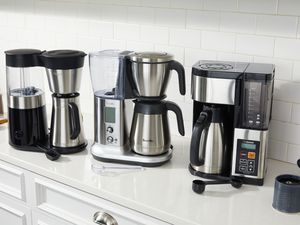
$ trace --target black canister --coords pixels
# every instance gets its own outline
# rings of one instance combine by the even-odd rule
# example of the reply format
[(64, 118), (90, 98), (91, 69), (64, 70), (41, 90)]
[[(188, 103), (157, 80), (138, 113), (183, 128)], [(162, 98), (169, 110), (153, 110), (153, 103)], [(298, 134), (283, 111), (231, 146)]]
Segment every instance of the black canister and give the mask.
[(291, 213), (295, 213), (300, 212), (300, 177), (295, 175), (291, 175), (285, 174), (287, 175), (281, 175), (276, 177), (275, 182), (275, 186), (272, 207), (282, 212)]

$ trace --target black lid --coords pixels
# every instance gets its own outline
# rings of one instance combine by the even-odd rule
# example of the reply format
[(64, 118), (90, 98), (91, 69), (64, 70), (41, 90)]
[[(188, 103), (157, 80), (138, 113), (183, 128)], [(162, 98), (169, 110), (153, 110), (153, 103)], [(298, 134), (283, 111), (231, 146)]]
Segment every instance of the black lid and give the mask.
[(15, 49), (11, 50), (5, 51), (6, 57), (6, 66), (15, 67), (27, 67), (42, 66), (42, 63), (39, 57), (41, 55), (42, 51), (37, 49)]
[(245, 79), (248, 80), (260, 80), (269, 81), (273, 79), (274, 77), (275, 70), (275, 66), (272, 64), (253, 63), (250, 63), (245, 72)]
[(44, 66), (45, 67), (51, 69), (74, 69), (78, 68), (83, 67), (84, 62), (84, 58), (86, 55), (83, 51), (71, 50), (54, 50), (52, 51), (47, 51), (42, 54), (42, 59)]
[(214, 78), (233, 79), (237, 79), (239, 78), (241, 74), (243, 74), (247, 67), (249, 63), (239, 62), (223, 61), (205, 60), (201, 60), (199, 61), (193, 65), (192, 70), (192, 75), (206, 77)]

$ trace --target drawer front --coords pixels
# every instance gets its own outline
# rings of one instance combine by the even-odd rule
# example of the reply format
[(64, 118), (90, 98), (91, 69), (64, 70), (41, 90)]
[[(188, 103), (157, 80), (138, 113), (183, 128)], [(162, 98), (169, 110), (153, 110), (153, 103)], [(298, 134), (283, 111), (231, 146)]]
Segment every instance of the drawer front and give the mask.
[(33, 210), (32, 213), (32, 225), (74, 225), (72, 224), (67, 222), (59, 219), (49, 214), (43, 213), (42, 211), (38, 210)]
[(35, 179), (36, 203), (37, 208), (45, 212), (56, 216), (76, 225), (96, 225), (93, 221), (94, 214), (99, 211), (107, 213), (115, 219), (120, 225), (139, 225), (144, 224), (151, 225), (151, 224), (155, 225), (168, 224), (166, 223), (154, 218), (129, 209), (98, 197), (90, 195), (59, 183), (54, 182), (54, 181), (42, 178)]
[(0, 192), (4, 193), (8, 195), (23, 201), (26, 201), (25, 186), (25, 179), (24, 172), (16, 167), (2, 161), (0, 161)]
[(16, 200), (13, 200), (1, 194), (0, 197), (0, 223), (4, 225), (31, 225), (31, 222), (30, 209), (28, 208), (24, 205), (19, 204)]

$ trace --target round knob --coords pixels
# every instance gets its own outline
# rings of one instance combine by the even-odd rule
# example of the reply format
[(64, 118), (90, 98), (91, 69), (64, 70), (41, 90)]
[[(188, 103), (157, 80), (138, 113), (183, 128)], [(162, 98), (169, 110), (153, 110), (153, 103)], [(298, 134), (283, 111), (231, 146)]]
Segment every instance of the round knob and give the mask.
[(118, 225), (117, 221), (109, 214), (105, 212), (101, 211), (94, 213), (94, 223), (102, 225)]
[(113, 133), (113, 128), (111, 127), (107, 127), (107, 132), (112, 133)]
[(107, 140), (109, 143), (113, 143), (113, 137), (109, 136), (108, 138), (107, 136)]

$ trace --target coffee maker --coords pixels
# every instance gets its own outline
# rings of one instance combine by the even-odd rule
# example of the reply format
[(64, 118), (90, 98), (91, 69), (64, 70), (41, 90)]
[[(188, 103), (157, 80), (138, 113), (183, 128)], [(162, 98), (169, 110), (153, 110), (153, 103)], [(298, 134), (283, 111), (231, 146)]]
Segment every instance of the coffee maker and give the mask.
[[(184, 136), (184, 129), (182, 115), (180, 108), (174, 103), (167, 101), (161, 101), (165, 97), (165, 92), (169, 78), (170, 71), (175, 68), (179, 73), (181, 93), (185, 95), (185, 83), (184, 70), (181, 64), (173, 60), (172, 55), (165, 53), (138, 53), (126, 51), (111, 50), (108, 50), (96, 53), (90, 53), (90, 69), (95, 98), (95, 142), (92, 147), (91, 152), (95, 159), (107, 162), (113, 162), (146, 166), (159, 166), (171, 159), (172, 153), (172, 147), (170, 143), (170, 138), (167, 114), (167, 110), (173, 110), (178, 117), (179, 132)], [(133, 109), (133, 101), (135, 105)]]
[(44, 74), (42, 70), (42, 63), (39, 57), (42, 51), (35, 49), (15, 49), (11, 50), (5, 51), (6, 59), (6, 70), (7, 90), (8, 108), (9, 130), (9, 144), (17, 149), (28, 151), (41, 151), (38, 147), (39, 144), (47, 140), (47, 124), (46, 107), (45, 94), (43, 88), (43, 80)]
[(193, 102), (193, 123), (194, 127), (191, 140), (190, 153), (190, 171), (193, 175), (216, 180), (210, 182), (198, 181), (194, 182), (193, 186), (194, 190), (198, 190), (204, 191), (203, 185), (209, 184), (230, 183), (234, 186), (240, 187), (242, 183), (257, 185), (263, 185), (266, 168), (266, 160), (268, 144), (269, 126), (269, 122), (271, 118), (271, 114), (274, 80), (274, 65), (268, 64), (234, 62), (214, 61), (207, 61), (203, 60), (196, 63), (192, 68), (191, 91)]
[(48, 142), (43, 147), (54, 150), (61, 154), (68, 154), (83, 151), (87, 145), (87, 142), (84, 136), (84, 131), (82, 123), (82, 116), (80, 108), (79, 96), (80, 96), (79, 92), (81, 80), (82, 69), (84, 62), (85, 53), (81, 51), (71, 50), (54, 50), (41, 53), (41, 59), (46, 70), (50, 90), (52, 93), (52, 111), (49, 137)]

